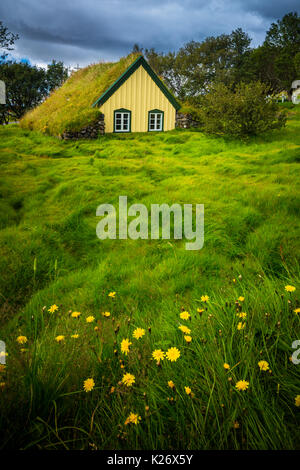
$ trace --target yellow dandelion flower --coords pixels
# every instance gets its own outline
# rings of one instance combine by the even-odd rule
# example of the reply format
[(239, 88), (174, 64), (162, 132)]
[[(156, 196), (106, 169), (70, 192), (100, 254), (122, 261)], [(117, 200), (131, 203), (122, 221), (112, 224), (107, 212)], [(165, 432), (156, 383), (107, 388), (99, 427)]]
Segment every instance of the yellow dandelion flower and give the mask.
[(197, 312), (201, 314), (202, 313), (204, 312), (204, 309), (198, 308), (197, 307)]
[(296, 308), (295, 310), (294, 308), (294, 313), (297, 314), (299, 314), (300, 312), (300, 308)]
[(289, 292), (293, 292), (297, 289), (295, 287), (290, 285), (286, 285), (285, 288), (286, 291)]
[(77, 339), (79, 336), (79, 334), (75, 334), (71, 335), (71, 338)]
[(83, 387), (85, 391), (85, 392), (89, 392), (94, 389), (95, 383), (93, 378), (89, 378), (84, 381)]
[(177, 361), (177, 360), (180, 356), (180, 351), (175, 347), (170, 347), (166, 353), (166, 356), (169, 361), (173, 362)]
[(244, 329), (246, 325), (246, 323), (239, 322), (237, 326), (237, 329), (240, 330)]
[(127, 373), (125, 374), (124, 375), (122, 379), (123, 385), (124, 383), (127, 387), (132, 386), (133, 383), (135, 383), (135, 376), (133, 374)]
[(111, 394), (115, 392), (115, 388), (113, 385), (110, 390), (110, 392)]
[(99, 329), (98, 325), (97, 327), (96, 325), (94, 328), (94, 331), (98, 331)]
[(76, 318), (78, 318), (81, 314), (81, 312), (77, 312), (75, 311), (71, 313), (71, 317)]
[(125, 425), (131, 424), (135, 424), (136, 425), (140, 422), (141, 418), (142, 417), (137, 414), (135, 414), (131, 412), (125, 421)]
[(239, 312), (241, 313), (237, 313), (237, 316), (240, 318), (245, 319), (247, 317), (247, 313), (245, 312)]
[(184, 338), (187, 343), (190, 343), (192, 341), (192, 337), (188, 335), (185, 335)]
[(236, 284), (236, 279), (235, 278), (232, 280), (234, 284), (235, 282)]
[(261, 361), (260, 362), (259, 360), (258, 365), (261, 371), (265, 371), (269, 370), (269, 365), (267, 361), (263, 360)]
[(102, 315), (105, 317), (109, 317), (111, 315), (110, 312), (102, 312)]
[(184, 333), (188, 335), (191, 333), (191, 330), (187, 327), (183, 325), (180, 325), (178, 328)]
[(95, 317), (93, 316), (89, 316), (86, 318), (86, 322), (89, 323), (93, 322), (95, 319)]
[(26, 336), (18, 336), (17, 339), (16, 339), (19, 344), (23, 344), (27, 343), (28, 340)]
[(108, 295), (108, 297), (113, 298), (115, 298), (116, 292), (110, 292)]
[(153, 351), (152, 354), (153, 360), (154, 358), (157, 362), (158, 365), (162, 359), (163, 360), (165, 356), (165, 354), (161, 349), (157, 349)]
[(132, 344), (129, 340), (128, 338), (121, 340), (121, 352), (126, 355), (127, 355), (129, 351), (130, 345), (132, 345)]
[(187, 395), (190, 395), (191, 393), (191, 388), (188, 386), (183, 387), (185, 388), (185, 391)]
[(240, 296), (238, 299), (239, 302), (242, 302), (246, 299), (242, 296)]
[(233, 427), (235, 428), (233, 429), (239, 429), (240, 427), (239, 423), (237, 422), (239, 421), (234, 421)]
[(202, 295), (201, 297), (201, 301), (206, 303), (207, 302), (209, 301), (209, 296), (207, 295)]
[(226, 370), (230, 369), (230, 365), (228, 363), (224, 363), (223, 368), (224, 366), (225, 371)]
[(295, 406), (300, 407), (300, 395), (297, 395), (295, 398)]
[(62, 342), (65, 338), (65, 336), (61, 335), (59, 335), (54, 339), (58, 342)]
[(57, 310), (58, 310), (58, 306), (55, 304), (53, 304), (48, 310), (48, 312), (53, 313)]
[(133, 333), (133, 337), (136, 339), (140, 339), (141, 337), (145, 335), (145, 330), (141, 328), (136, 328)]
[(248, 389), (249, 384), (250, 383), (244, 380), (241, 380), (236, 383), (236, 389), (240, 391), (244, 391)]
[(190, 316), (189, 312), (185, 311), (184, 311), (180, 313), (180, 318), (184, 320), (188, 320), (190, 317)]
[(172, 390), (175, 386), (175, 385), (173, 381), (171, 380), (169, 382), (168, 380), (168, 385)]

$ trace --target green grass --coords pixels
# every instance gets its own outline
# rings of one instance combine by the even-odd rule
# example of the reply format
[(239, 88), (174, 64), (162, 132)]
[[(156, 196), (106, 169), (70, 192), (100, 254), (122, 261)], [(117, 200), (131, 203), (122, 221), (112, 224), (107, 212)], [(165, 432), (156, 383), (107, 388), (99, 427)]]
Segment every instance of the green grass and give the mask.
[[(300, 109), (293, 109), (286, 129), (251, 139), (247, 142), (208, 137), (197, 131), (175, 131), (159, 134), (108, 135), (93, 141), (62, 141), (11, 125), (0, 129), (1, 184), (0, 189), (0, 285), (1, 299), (0, 338), (6, 342), (8, 354), (6, 369), (1, 373), (0, 430), (2, 448), (83, 449), (204, 449), (299, 449), (299, 408), (295, 406), (295, 397), (300, 394), (300, 366), (291, 362), (292, 342), (299, 338), (299, 316), (293, 312), (299, 305), (299, 203)], [(99, 240), (96, 236), (96, 207), (103, 202), (118, 205), (118, 195), (127, 195), (129, 204), (142, 202), (149, 208), (152, 203), (203, 203), (205, 207), (205, 241), (202, 251), (185, 251), (185, 241), (163, 240)], [(167, 350), (174, 345), (181, 351), (180, 359), (173, 363), (165, 359), (159, 368), (151, 358), (153, 349)], [(128, 388), (120, 384), (125, 370), (135, 375), (135, 384)], [(138, 413), (142, 418), (139, 425), (123, 425), (130, 412)], [(188, 345), (178, 327), (185, 323), (191, 330), (192, 342)], [(96, 386), (90, 393), (83, 392), (83, 380), (93, 376)], [(127, 357), (120, 352), (122, 338), (130, 338), (132, 345)], [(238, 392), (234, 386), (240, 378), (249, 381), (248, 391)], [(247, 313), (245, 329), (237, 330), (240, 310)], [(147, 334), (137, 341), (131, 336), (136, 327), (144, 328)], [(267, 360), (272, 371), (260, 372), (258, 365), (259, 360)], [(179, 320), (182, 308), (191, 312), (191, 321)], [(18, 335), (25, 335), (29, 342), (21, 347), (16, 341)], [(283, 287), (288, 284), (295, 286), (296, 292), (288, 293)], [(184, 386), (191, 386), (194, 397), (186, 395)], [(203, 293), (211, 297), (207, 305), (200, 300)], [(51, 315), (48, 308), (55, 303), (60, 308)], [(79, 319), (70, 317), (70, 311), (81, 311)], [(88, 315), (96, 317), (94, 324), (85, 322)], [(56, 335), (66, 336), (62, 344), (55, 341)], [(175, 392), (167, 386), (169, 379), (176, 384)], [(108, 297), (109, 291), (117, 291), (115, 300)], [(222, 367), (225, 362), (232, 366), (228, 372)], [(245, 302), (236, 303), (239, 296), (245, 296)], [(112, 312), (109, 318), (102, 317), (104, 311)], [(196, 308), (205, 308), (201, 315)], [(76, 332), (80, 338), (70, 338)]]

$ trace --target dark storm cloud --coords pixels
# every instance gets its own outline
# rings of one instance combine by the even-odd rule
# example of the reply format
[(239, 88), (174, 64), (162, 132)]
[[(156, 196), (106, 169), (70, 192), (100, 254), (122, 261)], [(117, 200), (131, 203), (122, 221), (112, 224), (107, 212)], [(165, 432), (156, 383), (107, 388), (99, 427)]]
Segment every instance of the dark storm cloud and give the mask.
[(292, 11), (300, 11), (300, 6), (299, 1), (291, 0), (247, 0), (245, 3), (240, 0), (234, 0), (234, 4), (240, 5), (244, 3), (244, 9), (247, 11), (252, 11), (258, 14), (267, 19), (271, 19), (272, 20), (281, 18), (285, 14)]
[(100, 60), (114, 60), (130, 51), (134, 43), (149, 48), (153, 47), (161, 51), (176, 50), (186, 41), (203, 39), (207, 36), (230, 32), (237, 27), (241, 27), (250, 34), (255, 45), (261, 42), (271, 22), (281, 17), (289, 11), (300, 11), (298, 0), (184, 0), (34, 0), (10, 0), (0, 6), (0, 19), (14, 32), (21, 35), (14, 52), (16, 57), (28, 57), (32, 62), (46, 64), (54, 58), (69, 64), (79, 63), (83, 65)]

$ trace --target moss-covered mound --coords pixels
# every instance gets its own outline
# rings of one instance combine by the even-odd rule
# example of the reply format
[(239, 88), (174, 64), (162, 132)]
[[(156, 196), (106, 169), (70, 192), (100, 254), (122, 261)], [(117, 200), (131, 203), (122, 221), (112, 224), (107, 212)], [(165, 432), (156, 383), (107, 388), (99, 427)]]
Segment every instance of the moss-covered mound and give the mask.
[(34, 109), (28, 112), (22, 119), (20, 123), (21, 127), (46, 133), (58, 136), (67, 131), (78, 131), (96, 120), (100, 113), (99, 109), (92, 107), (92, 104), (104, 93), (137, 58), (140, 54), (135, 53), (121, 59), (116, 63), (102, 63), (94, 64), (82, 69), (75, 73), (64, 83), (62, 87), (53, 92), (44, 102)]

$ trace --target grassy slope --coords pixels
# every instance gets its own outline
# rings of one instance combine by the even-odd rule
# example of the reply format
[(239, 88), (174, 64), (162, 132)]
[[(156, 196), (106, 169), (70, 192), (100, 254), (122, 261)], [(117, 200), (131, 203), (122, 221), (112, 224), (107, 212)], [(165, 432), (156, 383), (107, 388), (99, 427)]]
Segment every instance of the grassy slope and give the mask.
[(92, 105), (109, 87), (131, 64), (139, 55), (134, 53), (122, 59), (117, 63), (104, 63), (94, 64), (84, 68), (75, 73), (65, 82), (63, 86), (56, 90), (39, 106), (27, 113), (21, 121), (20, 125), (25, 129), (37, 130), (50, 135), (60, 135), (67, 130), (72, 130), (76, 131), (95, 121), (99, 114), (98, 108), (92, 108)]
[[(0, 269), (1, 273), (2, 325), (0, 337), (6, 341), (9, 353), (7, 371), (4, 375), (6, 400), (0, 421), (2, 431), (6, 427), (4, 445), (39, 445), (44, 448), (87, 448), (90, 442), (100, 448), (292, 448), (298, 447), (299, 413), (293, 402), (299, 393), (299, 367), (290, 362), (292, 340), (299, 338), (299, 319), (294, 313), (299, 285), (298, 269), (299, 237), (298, 217), (299, 199), (297, 166), (300, 156), (300, 114), (298, 109), (285, 130), (245, 143), (205, 137), (199, 132), (181, 131), (153, 135), (108, 136), (93, 142), (63, 142), (12, 126), (0, 129), (1, 171)], [(181, 241), (99, 241), (96, 236), (96, 206), (105, 202), (118, 206), (118, 195), (127, 195), (130, 203), (205, 203), (205, 246), (200, 252), (188, 252)], [(165, 360), (160, 369), (150, 360), (152, 349), (178, 346), (182, 355), (175, 364)], [(178, 329), (181, 306), (191, 312), (192, 344), (188, 347)], [(147, 329), (146, 336), (139, 340), (132, 339), (132, 351), (127, 357), (120, 354), (120, 340), (131, 336), (136, 326)], [(248, 314), (245, 330), (238, 331), (235, 301), (240, 294), (246, 298), (242, 308)], [(139, 413), (143, 420), (139, 426), (119, 428), (131, 411)], [(136, 375), (136, 384), (128, 390), (117, 384), (125, 371)], [(28, 336), (28, 351), (22, 354), (14, 339), (19, 333)], [(89, 394), (80, 391), (86, 377), (94, 377), (97, 389)], [(210, 301), (201, 317), (197, 312), (202, 294), (209, 294)], [(238, 392), (233, 388), (238, 379), (250, 381), (248, 392)], [(273, 372), (259, 372), (257, 363), (261, 358), (268, 361)], [(99, 332), (84, 320), (91, 313), (99, 322)], [(41, 309), (54, 303), (59, 304), (59, 312), (52, 315)], [(79, 310), (82, 314), (79, 320), (71, 319), (69, 310)], [(185, 395), (184, 385), (190, 385), (195, 395), (192, 399)], [(287, 283), (298, 288), (292, 295), (283, 291)], [(59, 334), (67, 336), (63, 344), (57, 344), (54, 339)], [(168, 390), (167, 383), (171, 379), (176, 383), (177, 391)], [(225, 361), (235, 367), (227, 373), (222, 367)], [(115, 301), (108, 298), (108, 291), (118, 292)], [(101, 311), (111, 311), (111, 318), (102, 318)], [(75, 340), (69, 336), (76, 332), (81, 336)], [(125, 361), (125, 369), (120, 368), (120, 357)], [(232, 428), (236, 419), (240, 425), (239, 429)], [(111, 386), (117, 387), (114, 393), (110, 393)], [(121, 330), (115, 335), (117, 324)]]

